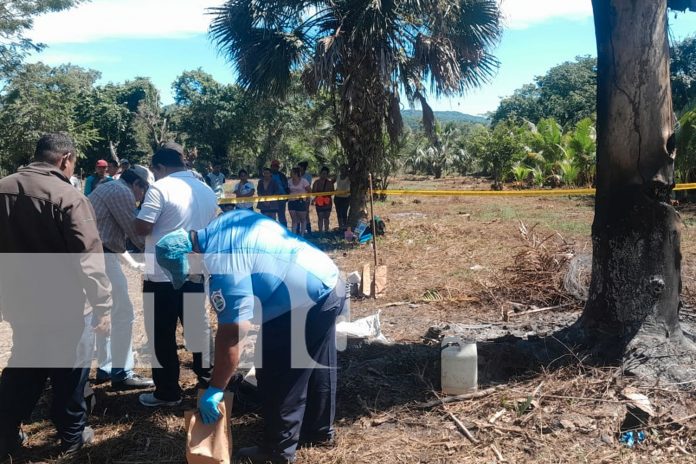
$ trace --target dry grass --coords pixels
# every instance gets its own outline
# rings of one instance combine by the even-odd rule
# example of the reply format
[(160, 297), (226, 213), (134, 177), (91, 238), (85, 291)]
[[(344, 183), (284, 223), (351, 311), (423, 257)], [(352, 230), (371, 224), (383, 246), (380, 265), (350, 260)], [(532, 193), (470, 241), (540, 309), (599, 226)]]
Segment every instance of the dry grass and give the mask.
[[(363, 418), (341, 434), (340, 446), (336, 451), (305, 453), (308, 463), (368, 463), (378, 459), (383, 462), (425, 462), (432, 463), (497, 462), (496, 450), (508, 462), (694, 462), (687, 453), (693, 452), (696, 419), (688, 414), (696, 409), (696, 398), (685, 393), (643, 388), (657, 407), (658, 413), (645, 427), (649, 438), (636, 449), (630, 450), (617, 442), (620, 426), (626, 414), (626, 402), (619, 393), (630, 381), (621, 377), (615, 369), (594, 369), (576, 366), (557, 371), (544, 373), (527, 381), (513, 382), (485, 398), (449, 404), (423, 411), (404, 405), (385, 412), (368, 410)], [(474, 444), (462, 435), (448, 416), (449, 411), (463, 423), (479, 443)]]
[[(371, 314), (381, 308), (383, 333), (396, 343), (390, 346), (353, 345), (339, 356), (338, 445), (334, 450), (309, 449), (298, 452), (299, 462), (323, 464), (354, 463), (430, 463), (499, 462), (582, 462), (696, 462), (696, 419), (682, 419), (696, 413), (695, 385), (634, 385), (649, 397), (658, 414), (644, 427), (649, 439), (633, 450), (617, 443), (618, 432), (627, 410), (620, 391), (635, 382), (615, 369), (599, 369), (578, 364), (505, 379), (501, 389), (483, 398), (420, 410), (414, 405), (437, 397), (439, 386), (439, 349), (422, 340), (429, 328), (439, 324), (488, 324), (500, 331), (538, 332), (542, 326), (555, 327), (571, 321), (578, 312), (548, 312), (517, 318), (509, 324), (501, 321), (501, 305), (507, 301), (540, 306), (558, 304), (569, 299), (560, 282), (568, 253), (587, 252), (593, 203), (583, 198), (426, 198), (394, 197), (376, 205), (376, 212), (386, 221), (387, 235), (378, 240), (380, 261), (389, 267), (389, 288), (379, 300), (353, 300), (353, 317)], [(97, 442), (74, 457), (60, 460), (53, 453), (52, 427), (47, 421), (46, 397), (28, 426), (30, 449), (15, 462), (78, 463), (183, 463), (183, 410), (193, 407), (195, 379), (189, 369), (182, 369), (182, 383), (186, 391), (186, 405), (155, 414), (137, 405), (137, 392), (116, 393), (103, 386), (97, 387), (98, 407), (90, 421), (97, 433)], [(687, 226), (682, 235), (684, 301), (694, 305), (696, 269), (696, 232)], [(346, 248), (337, 240), (321, 240), (342, 271), (351, 272), (372, 259), (371, 247)], [(236, 410), (233, 420), (235, 447), (256, 444), (263, 424), (257, 415)], [(475, 181), (460, 179), (402, 181), (393, 187), (420, 188), (482, 188)], [(458, 431), (448, 412), (459, 418), (479, 442), (475, 445)], [(695, 210), (681, 211), (688, 225), (696, 216)], [(520, 237), (520, 220), (526, 225), (526, 240)], [(7, 328), (0, 327), (1, 340), (6, 340)], [(483, 389), (492, 381), (482, 374)], [(181, 351), (186, 366), (191, 358)]]

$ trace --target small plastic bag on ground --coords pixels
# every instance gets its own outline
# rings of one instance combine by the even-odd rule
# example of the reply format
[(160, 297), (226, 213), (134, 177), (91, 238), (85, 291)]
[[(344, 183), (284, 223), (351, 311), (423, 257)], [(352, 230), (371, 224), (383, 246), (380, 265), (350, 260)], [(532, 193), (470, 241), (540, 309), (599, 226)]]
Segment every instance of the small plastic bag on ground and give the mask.
[(381, 330), (380, 313), (379, 313), (350, 322), (343, 321), (336, 324), (336, 332), (337, 340), (344, 338), (362, 339), (370, 343), (389, 344), (391, 343), (384, 335)]
[[(186, 451), (187, 464), (231, 464), (232, 441), (230, 421), (233, 397), (231, 393), (225, 392), (223, 401), (219, 407), (222, 417), (213, 424), (203, 424), (198, 411), (185, 411), (185, 421), (187, 434)], [(199, 396), (204, 392), (200, 389)]]

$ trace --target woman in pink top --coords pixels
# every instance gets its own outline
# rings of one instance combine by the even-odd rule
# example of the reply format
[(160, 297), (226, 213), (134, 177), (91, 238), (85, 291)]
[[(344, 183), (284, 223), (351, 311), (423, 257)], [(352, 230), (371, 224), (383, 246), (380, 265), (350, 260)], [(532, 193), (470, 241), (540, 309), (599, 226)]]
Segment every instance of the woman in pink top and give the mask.
[[(308, 207), (305, 199), (295, 199), (288, 202), (288, 208), (291, 217), (292, 231), (300, 235), (304, 235), (307, 225)], [(296, 167), (291, 170), (291, 177), (288, 183), (290, 194), (302, 194), (310, 192), (310, 185), (308, 181), (301, 176), (300, 168)]]

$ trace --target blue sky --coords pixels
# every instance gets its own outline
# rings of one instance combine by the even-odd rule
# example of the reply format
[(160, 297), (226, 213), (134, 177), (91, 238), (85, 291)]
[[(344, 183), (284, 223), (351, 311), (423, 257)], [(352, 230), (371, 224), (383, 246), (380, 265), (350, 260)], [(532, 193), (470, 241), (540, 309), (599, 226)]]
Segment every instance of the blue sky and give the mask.
[[(182, 71), (200, 67), (222, 82), (233, 82), (233, 73), (223, 57), (219, 56), (206, 34), (210, 17), (205, 14), (205, 8), (221, 4), (223, 0), (93, 0), (74, 9), (37, 18), (31, 37), (48, 45), (46, 50), (33, 56), (31, 60), (56, 65), (67, 62), (101, 71), (103, 82), (121, 82), (139, 76), (150, 77), (161, 92), (163, 103), (172, 103), (170, 85)], [(590, 0), (503, 0), (502, 6), (507, 26), (501, 43), (494, 52), (501, 62), (500, 70), (491, 83), (462, 97), (432, 101), (435, 110), (454, 110), (472, 114), (482, 114), (495, 109), (500, 99), (555, 65), (570, 60), (579, 55), (596, 55)], [(677, 40), (696, 33), (696, 12), (677, 15), (670, 14), (672, 33)]]

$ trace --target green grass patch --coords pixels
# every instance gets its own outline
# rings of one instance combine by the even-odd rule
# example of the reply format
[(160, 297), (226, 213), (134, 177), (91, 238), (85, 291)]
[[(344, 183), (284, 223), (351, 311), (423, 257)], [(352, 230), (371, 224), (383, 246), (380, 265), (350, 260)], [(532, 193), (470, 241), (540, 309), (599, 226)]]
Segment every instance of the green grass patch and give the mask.
[(542, 205), (542, 207), (525, 205), (520, 207), (516, 207), (512, 205), (482, 205), (483, 207), (478, 213), (473, 212), (472, 219), (486, 222), (494, 220), (515, 221), (521, 221), (530, 226), (536, 224), (561, 233), (569, 233), (575, 235), (584, 235), (589, 236), (591, 231), (591, 218), (584, 214), (568, 214), (578, 208), (575, 204), (566, 201), (556, 205)]

